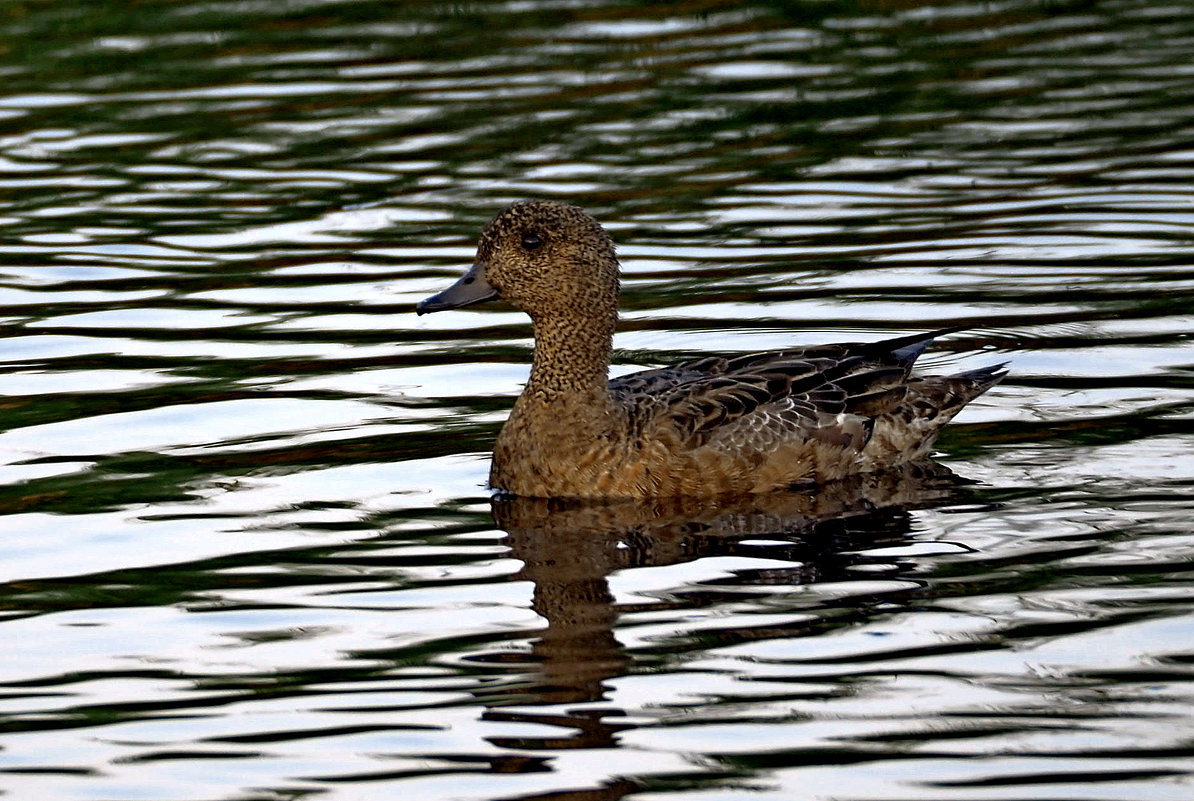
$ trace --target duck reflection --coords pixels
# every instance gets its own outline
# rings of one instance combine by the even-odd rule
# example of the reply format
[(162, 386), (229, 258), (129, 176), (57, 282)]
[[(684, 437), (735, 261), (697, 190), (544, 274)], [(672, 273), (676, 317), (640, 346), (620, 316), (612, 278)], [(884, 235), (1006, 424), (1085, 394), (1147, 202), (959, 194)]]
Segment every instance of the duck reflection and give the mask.
[[(622, 711), (590, 706), (607, 698), (609, 680), (629, 673), (631, 659), (614, 634), (620, 613), (715, 606), (735, 590), (722, 580), (704, 587), (698, 584), (653, 603), (617, 605), (607, 582), (611, 573), (629, 568), (671, 565), (714, 556), (744, 555), (775, 560), (776, 568), (737, 573), (734, 581), (742, 585), (789, 584), (859, 579), (853, 568), (866, 561), (865, 550), (904, 543), (914, 526), (911, 511), (963, 501), (969, 482), (936, 463), (913, 463), (896, 470), (802, 490), (745, 497), (710, 499), (663, 499), (614, 503), (516, 498), (495, 499), (492, 510), (498, 526), (505, 530), (512, 555), (524, 565), (517, 577), (533, 583), (533, 609), (548, 622), (532, 643), (530, 660), (525, 652), (489, 655), (490, 659), (534, 665), (530, 682), (487, 695), (486, 720), (530, 722), (570, 729), (568, 736), (489, 738), (496, 745), (520, 749), (608, 748), (628, 724), (618, 721)], [(747, 640), (794, 636), (810, 631), (792, 627), (731, 628), (703, 633), (698, 648)], [(902, 601), (889, 593), (842, 600), (856, 608), (850, 613), (865, 617), (878, 605)], [(584, 703), (584, 709), (527, 711), (526, 706), (545, 707)], [(889, 567), (899, 576), (910, 567)], [(685, 647), (669, 642), (669, 653)]]

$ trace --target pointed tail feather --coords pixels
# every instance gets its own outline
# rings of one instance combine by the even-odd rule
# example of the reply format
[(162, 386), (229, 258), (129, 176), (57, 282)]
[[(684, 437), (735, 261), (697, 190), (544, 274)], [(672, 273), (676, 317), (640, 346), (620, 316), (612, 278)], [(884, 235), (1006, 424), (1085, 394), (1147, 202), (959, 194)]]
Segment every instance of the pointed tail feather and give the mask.
[(948, 376), (946, 380), (972, 386), (973, 390), (966, 399), (967, 403), (985, 392), (1005, 378), (1009, 372), (1007, 368), (1009, 361), (995, 364)]

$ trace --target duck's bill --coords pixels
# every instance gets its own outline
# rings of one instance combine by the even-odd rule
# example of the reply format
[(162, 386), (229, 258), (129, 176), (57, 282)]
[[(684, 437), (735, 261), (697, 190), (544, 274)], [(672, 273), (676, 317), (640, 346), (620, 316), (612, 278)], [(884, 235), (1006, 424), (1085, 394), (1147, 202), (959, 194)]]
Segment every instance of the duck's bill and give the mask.
[(477, 262), (455, 283), (443, 291), (424, 300), (417, 304), (416, 311), (418, 315), (433, 312), (461, 308), (497, 297), (497, 291), (484, 278), (484, 262)]

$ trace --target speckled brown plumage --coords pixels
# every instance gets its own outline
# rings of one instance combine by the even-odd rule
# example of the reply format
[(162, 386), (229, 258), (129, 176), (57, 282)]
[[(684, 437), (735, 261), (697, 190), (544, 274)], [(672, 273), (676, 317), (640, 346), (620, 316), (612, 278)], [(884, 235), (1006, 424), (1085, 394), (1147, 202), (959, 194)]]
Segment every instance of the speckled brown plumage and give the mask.
[(495, 445), (490, 481), (494, 488), (530, 497), (661, 497), (759, 493), (799, 484), (822, 483), (919, 459), (928, 452), (940, 428), (967, 404), (1004, 377), (1001, 365), (952, 376), (911, 377), (911, 367), (935, 334), (864, 343), (824, 345), (724, 358), (711, 357), (607, 380), (617, 315), (619, 268), (612, 242), (600, 225), (582, 209), (552, 201), (524, 201), (508, 207), (483, 229), (474, 266), (457, 284), (418, 305), (420, 313), (460, 307), (498, 296), (530, 315), (534, 327), (535, 351), (529, 379)]

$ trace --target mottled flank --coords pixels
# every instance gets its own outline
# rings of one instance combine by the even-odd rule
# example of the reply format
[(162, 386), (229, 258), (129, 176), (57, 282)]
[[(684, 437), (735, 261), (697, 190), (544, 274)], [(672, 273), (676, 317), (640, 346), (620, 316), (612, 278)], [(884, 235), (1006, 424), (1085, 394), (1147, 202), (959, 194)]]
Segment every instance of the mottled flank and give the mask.
[(530, 377), (496, 443), (490, 477), (493, 488), (529, 497), (662, 497), (760, 493), (801, 484), (824, 483), (924, 458), (941, 428), (967, 404), (1005, 376), (1001, 364), (952, 376), (911, 377), (912, 365), (938, 332), (871, 343), (821, 345), (725, 358), (706, 358), (607, 380), (619, 293), (619, 267), (612, 241), (598, 223), (582, 209), (552, 201), (524, 201), (506, 208), (482, 231), (475, 266), (451, 288), (419, 304), (419, 313), (456, 308), (498, 296), (527, 313), (533, 322), (536, 346)]

